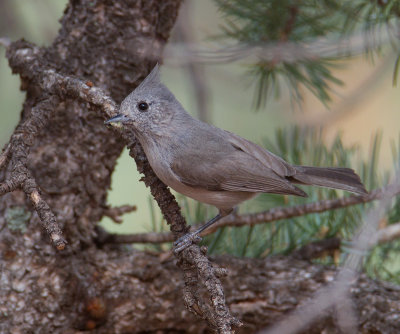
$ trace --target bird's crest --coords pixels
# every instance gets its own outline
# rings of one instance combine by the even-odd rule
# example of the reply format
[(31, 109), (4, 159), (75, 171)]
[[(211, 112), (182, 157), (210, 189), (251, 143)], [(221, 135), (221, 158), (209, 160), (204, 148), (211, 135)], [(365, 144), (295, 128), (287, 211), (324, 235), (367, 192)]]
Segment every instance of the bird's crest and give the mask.
[(158, 62), (153, 69), (148, 75), (140, 84), (136, 89), (139, 90), (152, 88), (160, 84), (160, 72)]

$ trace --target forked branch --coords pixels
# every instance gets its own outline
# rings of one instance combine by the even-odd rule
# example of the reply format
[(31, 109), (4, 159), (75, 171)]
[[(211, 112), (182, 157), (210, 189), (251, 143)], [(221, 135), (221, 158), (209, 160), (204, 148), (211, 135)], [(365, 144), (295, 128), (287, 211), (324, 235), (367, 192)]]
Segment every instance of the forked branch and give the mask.
[(41, 101), (31, 109), (31, 113), (28, 117), (25, 122), (18, 126), (0, 157), (0, 168), (5, 168), (10, 166), (10, 172), (4, 181), (0, 185), (0, 195), (3, 195), (16, 189), (21, 188), (29, 198), (40, 219), (43, 226), (49, 235), (53, 244), (60, 250), (65, 248), (66, 242), (62, 236), (62, 232), (57, 222), (54, 214), (45, 200), (41, 196), (39, 187), (27, 166), (28, 157), (30, 148), (34, 142), (35, 138), (45, 126), (54, 112), (59, 102), (58, 96), (49, 96)]

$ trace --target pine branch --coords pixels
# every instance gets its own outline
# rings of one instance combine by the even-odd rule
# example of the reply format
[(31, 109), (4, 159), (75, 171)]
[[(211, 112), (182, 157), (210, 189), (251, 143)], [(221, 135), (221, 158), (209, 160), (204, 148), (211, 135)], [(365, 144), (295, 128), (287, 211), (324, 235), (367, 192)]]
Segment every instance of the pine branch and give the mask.
[[(390, 184), (385, 187), (374, 190), (364, 197), (356, 196), (343, 197), (335, 199), (325, 200), (289, 207), (279, 207), (257, 213), (238, 215), (233, 214), (225, 217), (202, 233), (202, 236), (208, 235), (223, 227), (230, 227), (251, 226), (259, 224), (275, 222), (279, 220), (302, 216), (313, 213), (318, 213), (347, 207), (370, 202), (381, 199), (387, 191), (393, 191), (395, 195), (400, 194), (400, 187), (395, 184)], [(159, 233), (153, 232), (148, 233), (128, 234), (125, 235), (119, 234), (111, 234), (106, 238), (106, 242), (115, 243), (158, 243), (171, 242), (175, 240), (172, 234), (168, 232)], [(195, 224), (192, 229), (198, 228), (202, 224)]]

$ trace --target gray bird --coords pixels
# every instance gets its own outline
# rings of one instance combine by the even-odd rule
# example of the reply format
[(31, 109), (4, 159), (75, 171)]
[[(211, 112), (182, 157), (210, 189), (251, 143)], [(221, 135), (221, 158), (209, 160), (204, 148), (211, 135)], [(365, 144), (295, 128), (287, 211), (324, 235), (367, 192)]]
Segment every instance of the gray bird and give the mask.
[(223, 217), (231, 213), (238, 204), (261, 193), (286, 194), (307, 197), (306, 193), (297, 187), (293, 183), (340, 189), (363, 195), (368, 194), (359, 177), (351, 168), (324, 168), (292, 165), (265, 149), (235, 134), (213, 126), (198, 120), (189, 115), (168, 88), (160, 82), (158, 64), (134, 91), (125, 98), (121, 105), (119, 114), (104, 123), (121, 122), (125, 126), (133, 129), (144, 150), (152, 168), (161, 181), (176, 191), (198, 201), (218, 207), (219, 214), (197, 230), (187, 234), (175, 242), (175, 251), (179, 252), (195, 241), (200, 240), (199, 233)]

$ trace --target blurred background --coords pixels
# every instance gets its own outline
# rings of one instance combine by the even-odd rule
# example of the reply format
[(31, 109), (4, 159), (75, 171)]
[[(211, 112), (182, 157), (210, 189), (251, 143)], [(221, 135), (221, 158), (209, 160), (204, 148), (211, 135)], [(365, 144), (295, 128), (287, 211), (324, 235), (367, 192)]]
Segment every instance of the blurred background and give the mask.
[[(392, 84), (397, 54), (384, 44), (379, 55), (360, 55), (336, 60), (331, 73), (343, 82), (343, 86), (331, 84), (330, 101), (322, 101), (304, 87), (298, 88), (304, 100), (296, 102), (293, 90), (284, 82), (280, 82), (280, 95), (269, 94), (265, 102), (256, 107), (257, 81), (246, 73), (251, 67), (250, 60), (234, 62), (205, 62), (193, 68), (179, 64), (174, 57), (166, 57), (162, 69), (162, 79), (191, 114), (257, 143), (265, 145), (276, 153), (286, 154), (273, 145), (277, 137), (277, 129), (308, 124), (311, 129), (318, 129), (322, 123), (324, 127), (323, 136), (314, 135), (310, 140), (322, 141), (327, 145), (333, 144), (340, 132), (342, 144), (346, 147), (358, 146), (357, 154), (350, 158), (353, 168), (363, 165), (356, 161), (374, 161), (377, 173), (382, 175), (393, 167), (393, 155), (391, 143), (398, 140), (400, 115), (400, 96), (398, 88)], [(49, 45), (59, 30), (59, 21), (67, 1), (41, 0), (1, 0), (0, 5), (0, 37), (8, 37), (14, 40), (23, 38), (39, 45)], [(109, 194), (109, 203), (116, 206), (126, 204), (137, 205), (137, 211), (124, 216), (123, 224), (118, 225), (105, 218), (101, 223), (109, 230), (126, 233), (150, 231), (155, 228), (162, 230), (160, 214), (138, 174), (134, 162), (125, 151), (120, 158), (112, 180), (112, 188)], [(226, 13), (221, 6), (221, 1), (204, 0), (200, 1), (191, 0), (185, 3), (170, 42), (179, 45), (187, 43), (195, 47), (206, 48), (209, 43), (220, 43), (216, 37), (226, 32)], [(0, 47), (0, 145), (5, 146), (18, 120), (25, 93), (19, 92), (19, 77), (12, 75), (7, 63), (4, 48)], [(271, 197), (264, 197), (245, 204), (241, 211), (252, 211), (266, 207), (261, 205), (259, 200), (280, 204)], [(178, 196), (190, 220), (195, 221), (203, 216), (190, 215), (191, 208), (196, 205)], [(215, 211), (206, 208), (205, 216), (212, 215)], [(200, 100), (197, 86), (201, 86), (202, 92)], [(285, 158), (295, 163), (289, 153)], [(380, 140), (380, 152), (375, 148)]]

